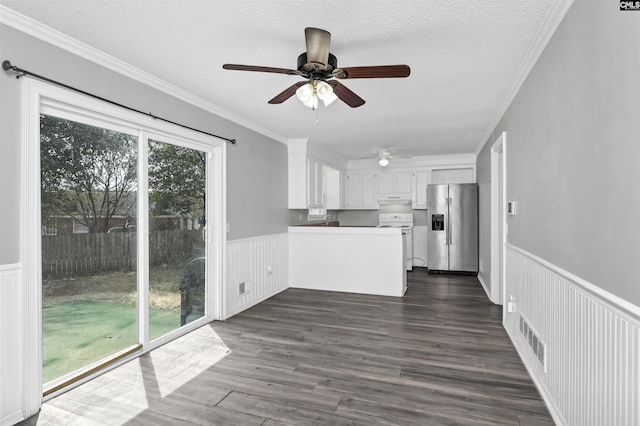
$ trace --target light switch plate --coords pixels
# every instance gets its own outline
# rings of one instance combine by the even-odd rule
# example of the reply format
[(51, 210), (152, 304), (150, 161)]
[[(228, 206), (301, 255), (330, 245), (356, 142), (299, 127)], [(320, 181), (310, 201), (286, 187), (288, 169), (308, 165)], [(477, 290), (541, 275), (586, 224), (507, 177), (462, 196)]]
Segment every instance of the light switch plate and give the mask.
[(515, 216), (517, 213), (517, 202), (516, 200), (512, 200), (507, 203), (507, 214), (513, 216)]

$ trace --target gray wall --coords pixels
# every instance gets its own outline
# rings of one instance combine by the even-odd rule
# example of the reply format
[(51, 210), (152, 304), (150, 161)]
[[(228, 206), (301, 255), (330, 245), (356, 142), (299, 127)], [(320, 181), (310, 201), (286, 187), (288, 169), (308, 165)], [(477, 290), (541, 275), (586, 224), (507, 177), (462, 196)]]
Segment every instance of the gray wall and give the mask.
[[(228, 145), (227, 174), (227, 214), (231, 229), (228, 238), (232, 239), (286, 232), (288, 223), (287, 200), (287, 151), (285, 145), (151, 88), (9, 27), (0, 24), (0, 60), (9, 59), (14, 65), (96, 94), (111, 100), (178, 122), (216, 134), (237, 139), (238, 145)], [(0, 181), (4, 183), (0, 187), (0, 265), (19, 262), (19, 244), (20, 135), (20, 85), (13, 75), (0, 70)]]
[[(508, 219), (509, 229), (508, 242), (540, 257), (636, 305), (640, 305), (640, 288), (635, 267), (640, 260), (640, 86), (640, 13), (619, 11), (617, 3), (598, 0), (581, 0), (574, 3), (477, 159), (477, 171), (482, 195), (486, 198), (490, 163), (490, 148), (495, 136), (507, 131), (507, 199), (518, 200), (519, 215)], [(489, 261), (489, 232), (481, 237), (481, 259)], [(481, 227), (489, 228), (488, 202), (481, 205)]]

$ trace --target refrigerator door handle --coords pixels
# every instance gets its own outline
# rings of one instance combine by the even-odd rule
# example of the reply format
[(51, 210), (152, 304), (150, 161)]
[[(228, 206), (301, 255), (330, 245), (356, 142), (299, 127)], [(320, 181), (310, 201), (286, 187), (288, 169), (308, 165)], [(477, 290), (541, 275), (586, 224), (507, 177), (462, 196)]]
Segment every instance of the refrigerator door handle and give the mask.
[(446, 241), (446, 245), (451, 245), (451, 213), (450, 215), (451, 209), (451, 198), (447, 198), (447, 222)]

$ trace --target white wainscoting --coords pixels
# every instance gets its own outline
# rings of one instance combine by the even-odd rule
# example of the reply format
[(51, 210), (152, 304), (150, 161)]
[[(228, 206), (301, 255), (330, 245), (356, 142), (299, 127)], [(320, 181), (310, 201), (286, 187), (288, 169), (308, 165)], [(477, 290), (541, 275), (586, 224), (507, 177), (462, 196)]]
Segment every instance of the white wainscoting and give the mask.
[[(549, 408), (556, 423), (560, 425), (593, 426), (610, 425), (623, 426), (640, 425), (640, 307), (631, 304), (519, 248), (507, 245), (506, 251), (507, 275), (507, 298), (513, 294), (515, 305), (513, 312), (506, 314), (505, 328)], [(535, 333), (546, 346), (546, 373), (519, 329), (520, 314), (526, 319)], [(637, 281), (628, 284), (637, 287)]]
[(23, 420), (22, 400), (23, 392), (22, 382), (23, 360), (23, 342), (22, 338), (23, 330), (23, 293), (21, 283), (21, 267), (18, 263), (10, 265), (0, 265), (0, 425), (12, 425)]
[[(284, 233), (229, 241), (227, 245), (226, 301), (226, 319), (259, 303), (289, 287), (288, 276), (288, 234)], [(240, 295), (239, 286), (244, 282), (244, 293)]]

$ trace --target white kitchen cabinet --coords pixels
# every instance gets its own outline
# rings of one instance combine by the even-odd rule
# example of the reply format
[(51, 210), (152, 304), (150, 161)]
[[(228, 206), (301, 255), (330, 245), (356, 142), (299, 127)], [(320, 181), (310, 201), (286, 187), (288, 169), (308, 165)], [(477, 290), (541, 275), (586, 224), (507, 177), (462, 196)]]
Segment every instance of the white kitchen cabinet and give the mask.
[(447, 184), (470, 183), (476, 183), (474, 168), (459, 168), (439, 169), (433, 168), (431, 174), (431, 184)]
[(426, 195), (427, 187), (430, 182), (430, 170), (417, 170), (413, 172), (414, 186), (414, 192), (412, 200), (412, 209), (426, 209), (427, 207)]
[(376, 192), (377, 180), (377, 176), (375, 173), (367, 172), (361, 172), (357, 173), (348, 173), (347, 178), (347, 209), (360, 210), (374, 210), (378, 209)]
[(396, 197), (403, 198), (411, 198), (412, 194), (412, 176), (410, 171), (387, 171), (378, 174), (377, 183), (377, 196), (384, 198), (392, 198)]
[(325, 205), (327, 209), (336, 210), (344, 209), (346, 206), (346, 174), (343, 170), (339, 170), (325, 165), (324, 169), (325, 185)]
[(319, 208), (324, 208), (324, 176), (323, 163), (313, 157), (302, 154), (289, 155), (288, 175), (289, 193), (289, 209), (296, 209)]
[(323, 163), (312, 157), (308, 156), (307, 159), (308, 187), (308, 208), (324, 208), (324, 176)]

